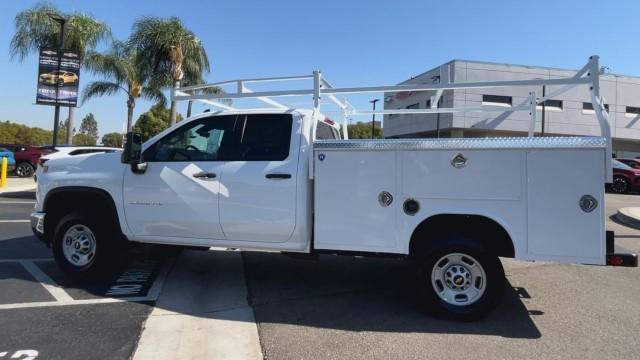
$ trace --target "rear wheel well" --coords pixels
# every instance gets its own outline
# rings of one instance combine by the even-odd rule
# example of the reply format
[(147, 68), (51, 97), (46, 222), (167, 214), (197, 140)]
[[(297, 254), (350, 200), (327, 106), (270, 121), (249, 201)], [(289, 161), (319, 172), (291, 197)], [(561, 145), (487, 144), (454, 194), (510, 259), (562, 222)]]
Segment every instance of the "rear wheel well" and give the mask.
[(459, 234), (469, 238), (476, 239), (486, 248), (492, 251), (498, 256), (511, 258), (515, 257), (515, 252), (512, 240), (506, 230), (497, 222), (487, 217), (478, 215), (440, 214), (426, 219), (419, 224), (414, 231), (411, 238), (409, 252), (410, 256), (414, 256), (424, 254), (428, 249), (449, 238), (453, 234)]
[(45, 225), (45, 239), (50, 243), (53, 239), (53, 234), (60, 219), (69, 213), (75, 210), (87, 209), (95, 212), (107, 222), (111, 222), (111, 225), (117, 227), (117, 232), (121, 233), (115, 204), (112, 198), (106, 191), (99, 189), (85, 187), (55, 188), (48, 193), (44, 202), (43, 210), (46, 214)]

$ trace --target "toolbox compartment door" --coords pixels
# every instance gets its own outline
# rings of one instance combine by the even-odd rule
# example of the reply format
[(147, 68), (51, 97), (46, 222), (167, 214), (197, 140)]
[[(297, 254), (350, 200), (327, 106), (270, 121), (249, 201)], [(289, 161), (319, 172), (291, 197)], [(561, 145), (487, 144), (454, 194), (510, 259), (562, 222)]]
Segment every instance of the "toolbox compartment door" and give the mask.
[[(401, 200), (396, 190), (396, 151), (325, 151), (317, 150), (315, 154), (314, 235), (314, 249), (381, 252), (398, 252), (397, 244), (396, 208)], [(378, 198), (383, 190), (395, 197), (389, 206), (382, 206)]]
[(562, 262), (594, 264), (605, 264), (605, 249), (604, 158), (605, 152), (601, 149), (581, 149), (559, 150), (531, 150), (527, 152), (527, 258), (531, 260), (548, 260)]

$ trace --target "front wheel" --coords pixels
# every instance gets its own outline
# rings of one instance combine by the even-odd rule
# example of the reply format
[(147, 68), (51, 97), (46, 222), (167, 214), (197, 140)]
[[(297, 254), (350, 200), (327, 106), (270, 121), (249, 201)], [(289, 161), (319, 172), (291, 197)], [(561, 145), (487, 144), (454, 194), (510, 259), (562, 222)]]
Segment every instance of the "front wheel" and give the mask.
[(64, 272), (73, 277), (90, 278), (108, 274), (110, 270), (114, 268), (118, 258), (117, 254), (121, 248), (121, 242), (109, 222), (90, 211), (69, 213), (59, 221), (55, 233), (53, 243), (53, 252), (55, 261)]
[(465, 321), (475, 320), (483, 316), (496, 307), (502, 296), (504, 289), (505, 275), (500, 261), (497, 256), (475, 244), (460, 243), (443, 246), (430, 252), (418, 261), (418, 286), (423, 304), (426, 310), (434, 315), (454, 320)]
[(620, 176), (615, 176), (611, 185), (611, 190), (616, 193), (622, 194), (627, 192), (629, 187), (629, 183), (627, 179), (624, 177)]
[(18, 177), (29, 177), (33, 175), (34, 171), (34, 170), (33, 166), (29, 163), (25, 162), (22, 162), (17, 165), (15, 172)]

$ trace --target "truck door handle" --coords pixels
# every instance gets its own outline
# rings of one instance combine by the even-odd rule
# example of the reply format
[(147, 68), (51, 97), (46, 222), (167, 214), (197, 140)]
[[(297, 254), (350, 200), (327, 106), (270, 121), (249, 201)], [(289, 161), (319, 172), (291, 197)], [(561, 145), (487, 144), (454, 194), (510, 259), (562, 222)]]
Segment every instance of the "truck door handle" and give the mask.
[(194, 173), (192, 176), (196, 178), (208, 179), (212, 179), (216, 178), (217, 175), (214, 173), (210, 173), (202, 171), (203, 172)]
[(268, 179), (287, 179), (291, 178), (291, 174), (277, 173), (273, 173), (271, 174), (266, 174), (265, 178), (266, 177)]

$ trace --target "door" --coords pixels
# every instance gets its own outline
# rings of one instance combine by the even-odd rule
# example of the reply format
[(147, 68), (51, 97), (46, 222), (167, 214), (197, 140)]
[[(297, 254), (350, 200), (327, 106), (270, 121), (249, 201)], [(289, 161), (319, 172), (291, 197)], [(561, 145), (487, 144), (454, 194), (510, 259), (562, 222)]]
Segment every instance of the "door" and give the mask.
[[(282, 242), (287, 241), (294, 231), (296, 220), (297, 172), (300, 134), (292, 131), (294, 120), (292, 114), (252, 114), (239, 115), (235, 123), (236, 145), (238, 149), (225, 155), (227, 161), (222, 172), (220, 194), (220, 216), (222, 228), (228, 240), (234, 240)], [(300, 128), (300, 119), (296, 117), (296, 129)]]
[(222, 172), (225, 148), (232, 148), (233, 136), (232, 131), (235, 117), (219, 116), (196, 120), (182, 126), (162, 138), (145, 150), (143, 156), (148, 165), (146, 172), (142, 174), (136, 174), (127, 170), (124, 179), (124, 205), (127, 224), (136, 237), (162, 237), (170, 241), (189, 243), (189, 239), (225, 239), (220, 225), (219, 210), (220, 179)]
[(527, 158), (528, 186), (527, 191), (528, 238), (527, 249), (529, 259), (591, 264), (605, 264), (605, 206), (604, 202), (605, 154), (601, 149), (573, 149), (571, 150), (544, 150), (528, 151)]

